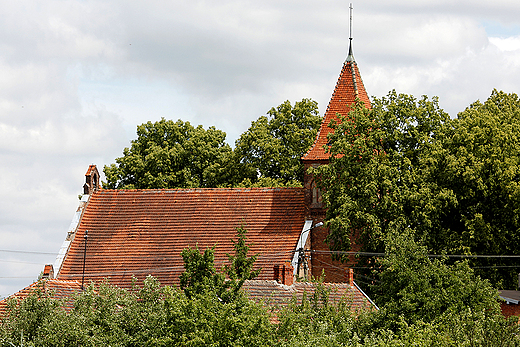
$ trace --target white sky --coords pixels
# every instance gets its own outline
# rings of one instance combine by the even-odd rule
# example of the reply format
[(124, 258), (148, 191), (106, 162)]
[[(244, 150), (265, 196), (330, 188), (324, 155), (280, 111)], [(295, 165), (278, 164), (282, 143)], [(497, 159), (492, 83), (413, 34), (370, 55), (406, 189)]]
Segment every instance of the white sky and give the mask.
[[(115, 160), (135, 136), (136, 126), (147, 121), (156, 121), (162, 118), (189, 121), (194, 125), (214, 126), (226, 132), (231, 146), (251, 122), (285, 100), (297, 101), (307, 97), (318, 101), (321, 113), (325, 110), (348, 50), (349, 13), (348, 2), (336, 0), (190, 1), (149, 1), (79, 0), (58, 1), (0, 0), (0, 298), (16, 292), (34, 281), (46, 263), (53, 263), (77, 206), (88, 164), (97, 164), (99, 169)], [(487, 1), (366, 0), (354, 4), (353, 49), (365, 86), (370, 95), (381, 97), (391, 90), (416, 95), (439, 96), (440, 104), (452, 117), (478, 99), (485, 100), (494, 88), (508, 92), (520, 92), (520, 2), (503, 0)], [(4, 250), (47, 252), (55, 254), (12, 253)]]

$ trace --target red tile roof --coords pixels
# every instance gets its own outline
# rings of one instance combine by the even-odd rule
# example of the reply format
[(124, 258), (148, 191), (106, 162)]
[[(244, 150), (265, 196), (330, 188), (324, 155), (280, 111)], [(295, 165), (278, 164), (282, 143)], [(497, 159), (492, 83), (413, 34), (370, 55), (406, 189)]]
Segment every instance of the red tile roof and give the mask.
[(176, 284), (180, 275), (184, 270), (180, 253), (185, 248), (198, 246), (201, 251), (216, 244), (215, 261), (218, 268), (227, 260), (226, 253), (233, 253), (232, 239), (236, 239), (236, 228), (242, 224), (249, 231), (246, 235), (250, 244), (250, 254), (260, 253), (256, 265), (262, 268), (259, 279), (273, 279), (273, 265), (291, 261), (304, 222), (305, 216), (304, 194), (302, 188), (236, 188), (228, 189), (112, 190), (100, 190), (93, 193), (86, 207), (74, 238), (61, 268), (57, 277), (63, 279), (82, 280), (85, 230), (89, 230), (85, 266), (85, 284), (92, 280), (98, 281), (109, 277), (112, 284), (129, 288), (133, 275), (141, 282), (149, 274), (155, 276), (163, 285)]
[[(309, 299), (314, 293), (317, 287), (316, 283), (308, 282), (297, 282), (290, 286), (283, 285), (273, 280), (251, 280), (245, 282), (242, 288), (251, 299), (258, 301), (263, 301), (268, 304), (286, 306), (294, 296), (298, 304), (301, 304), (304, 291)], [(330, 291), (329, 296), (329, 303), (334, 304), (338, 303), (342, 300), (346, 300), (350, 305), (353, 311), (358, 311), (364, 309), (377, 308), (371, 302), (369, 298), (354, 284), (352, 286), (346, 283), (323, 283), (324, 290)]]
[(336, 119), (338, 113), (346, 117), (350, 110), (350, 106), (355, 102), (357, 98), (364, 103), (365, 107), (371, 108), (370, 100), (362, 81), (357, 64), (354, 59), (352, 54), (350, 54), (344, 64), (339, 77), (333, 94), (329, 103), (321, 126), (314, 144), (302, 158), (303, 160), (314, 161), (325, 161), (329, 159), (329, 154), (325, 152), (324, 146), (328, 143), (327, 135), (334, 131), (329, 126), (331, 120)]
[(81, 285), (78, 281), (74, 281), (57, 279), (42, 279), (32, 284), (7, 298), (0, 301), (0, 317), (6, 313), (7, 305), (7, 301), (10, 299), (22, 300), (39, 289), (46, 294), (52, 294), (51, 298), (58, 299), (64, 299), (65, 301), (64, 307), (67, 309), (71, 309), (73, 304), (72, 299), (74, 293), (81, 291)]

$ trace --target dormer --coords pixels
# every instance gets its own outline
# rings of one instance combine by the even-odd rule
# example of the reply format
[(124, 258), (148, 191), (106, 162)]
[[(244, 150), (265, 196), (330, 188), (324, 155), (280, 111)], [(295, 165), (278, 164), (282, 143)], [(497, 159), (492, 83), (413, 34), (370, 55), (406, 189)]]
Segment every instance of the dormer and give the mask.
[(83, 187), (84, 190), (84, 194), (89, 195), (90, 195), (95, 191), (99, 190), (99, 185), (100, 175), (97, 169), (96, 165), (90, 165), (85, 175), (85, 183)]

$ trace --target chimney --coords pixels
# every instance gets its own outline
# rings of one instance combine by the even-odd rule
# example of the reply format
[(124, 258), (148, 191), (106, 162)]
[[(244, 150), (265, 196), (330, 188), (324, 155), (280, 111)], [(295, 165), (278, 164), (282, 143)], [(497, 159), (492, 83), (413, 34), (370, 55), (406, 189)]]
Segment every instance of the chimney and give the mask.
[(43, 271), (42, 278), (43, 279), (52, 279), (54, 278), (54, 274), (53, 265), (51, 264), (46, 264)]
[(352, 278), (354, 277), (353, 270), (352, 268), (349, 268), (348, 279), (348, 284), (351, 286), (353, 286), (354, 279)]
[(273, 270), (274, 270), (273, 275), (274, 273), (273, 279), (277, 281), (279, 283), (289, 286), (293, 284), (294, 280), (294, 273), (293, 275), (294, 270), (293, 266), (289, 263), (285, 263), (287, 264), (275, 264)]
[(288, 263), (286, 264), (284, 264), (284, 269), (283, 284), (289, 286), (290, 286), (293, 284), (294, 278), (294, 269), (292, 265)]
[(95, 190), (96, 192), (99, 188), (99, 180), (100, 176), (98, 171), (96, 165), (90, 165), (85, 175), (85, 183), (83, 187), (84, 189), (84, 194), (87, 195), (91, 195)]

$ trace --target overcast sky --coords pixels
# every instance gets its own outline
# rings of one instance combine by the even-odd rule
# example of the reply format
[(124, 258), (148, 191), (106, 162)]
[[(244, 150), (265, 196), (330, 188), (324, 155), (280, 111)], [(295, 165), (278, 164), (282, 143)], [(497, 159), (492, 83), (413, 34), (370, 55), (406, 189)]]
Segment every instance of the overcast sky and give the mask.
[[(213, 126), (225, 131), (231, 146), (251, 122), (285, 100), (296, 101), (309, 97), (317, 101), (323, 115), (348, 51), (349, 21), (348, 2), (336, 0), (190, 1), (115, 1), (111, 0), (59, 1), (1, 0), (0, 13), (0, 297), (5, 297), (32, 283), (43, 269), (44, 263), (53, 263), (77, 206), (88, 164), (97, 164), (99, 169), (115, 160), (135, 136), (136, 125), (162, 118), (189, 121), (194, 125)], [(484, 101), (494, 89), (520, 93), (520, 2), (503, 0), (485, 1), (365, 0), (354, 4), (353, 49), (368, 94), (381, 98), (391, 90), (414, 95), (439, 96), (441, 106), (453, 117), (477, 99)], [(27, 251), (45, 253), (39, 254), (6, 251)]]

